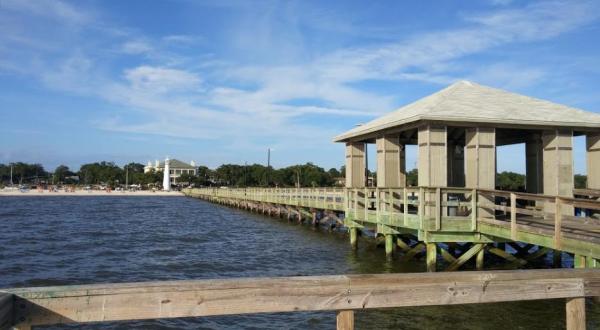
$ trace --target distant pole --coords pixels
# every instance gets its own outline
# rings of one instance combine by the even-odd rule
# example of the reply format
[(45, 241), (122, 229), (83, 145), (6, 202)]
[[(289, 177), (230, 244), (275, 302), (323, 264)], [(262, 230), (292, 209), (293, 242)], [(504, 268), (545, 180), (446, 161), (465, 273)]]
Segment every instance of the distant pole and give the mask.
[(129, 166), (125, 165), (126, 173), (126, 184), (125, 186), (127, 187), (125, 187), (127, 190), (128, 186), (128, 167)]
[(270, 151), (271, 153), (271, 148), (268, 148), (268, 154), (267, 165), (266, 180), (266, 184), (267, 188), (269, 186), (269, 182), (270, 166), (270, 160), (271, 156)]
[(248, 186), (247, 181), (248, 168), (247, 161), (245, 161), (244, 174), (244, 187), (247, 187)]
[(14, 167), (13, 163), (11, 163), (10, 172), (10, 183), (12, 187), (14, 185), (13, 180), (13, 165)]

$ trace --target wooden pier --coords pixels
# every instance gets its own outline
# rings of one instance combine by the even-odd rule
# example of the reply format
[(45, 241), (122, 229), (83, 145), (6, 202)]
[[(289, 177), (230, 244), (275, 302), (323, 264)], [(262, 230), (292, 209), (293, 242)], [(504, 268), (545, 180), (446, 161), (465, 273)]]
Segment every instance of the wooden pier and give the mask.
[(224, 315), (279, 312), (337, 311), (337, 328), (341, 330), (354, 329), (354, 310), (416, 306), (470, 304), (549, 299), (565, 299), (566, 328), (570, 330), (586, 329), (586, 314), (585, 297), (600, 297), (600, 272), (596, 270), (578, 269), (551, 270), (501, 271), (468, 272), (322, 276), (228, 279), (85, 285), (10, 289), (0, 290), (0, 329), (29, 329), (33, 326), (60, 324)]
[(419, 254), (425, 254), (428, 271), (437, 271), (441, 263), (445, 263), (445, 270), (458, 270), (475, 257), (475, 268), (480, 270), (484, 268), (486, 254), (492, 254), (507, 261), (503, 268), (518, 268), (549, 253), (553, 254), (556, 267), (560, 267), (563, 253), (573, 254), (576, 268), (600, 268), (600, 219), (593, 216), (572, 216), (564, 214), (563, 209), (581, 208), (591, 213), (600, 210), (600, 201), (593, 199), (564, 197), (479, 189), (433, 187), (381, 188), (355, 188), (246, 188), (205, 188), (184, 190), (186, 195), (264, 213), (273, 216), (316, 222), (326, 218), (334, 220), (348, 228), (351, 243), (354, 248), (358, 243), (358, 230), (367, 229), (385, 238), (386, 253), (391, 254), (400, 250), (404, 255), (401, 260), (407, 260)]

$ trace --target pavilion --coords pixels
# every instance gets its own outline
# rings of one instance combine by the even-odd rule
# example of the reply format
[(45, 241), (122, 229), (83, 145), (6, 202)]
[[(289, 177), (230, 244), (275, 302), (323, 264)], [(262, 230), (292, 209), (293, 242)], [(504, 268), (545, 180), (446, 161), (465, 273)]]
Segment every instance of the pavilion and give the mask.
[(525, 143), (526, 153), (526, 192), (557, 196), (572, 196), (574, 185), (573, 160), (573, 136), (585, 135), (587, 140), (587, 188), (600, 190), (600, 115), (558, 104), (489, 87), (466, 81), (459, 81), (440, 91), (335, 137), (334, 141), (346, 143), (346, 188), (360, 188), (365, 186), (366, 160), (365, 156), (366, 144), (375, 142), (377, 153), (377, 187), (402, 187), (406, 186), (405, 167), (405, 146), (409, 144), (418, 145), (418, 185), (433, 187), (462, 187), (488, 189), (495, 189), (497, 146)]

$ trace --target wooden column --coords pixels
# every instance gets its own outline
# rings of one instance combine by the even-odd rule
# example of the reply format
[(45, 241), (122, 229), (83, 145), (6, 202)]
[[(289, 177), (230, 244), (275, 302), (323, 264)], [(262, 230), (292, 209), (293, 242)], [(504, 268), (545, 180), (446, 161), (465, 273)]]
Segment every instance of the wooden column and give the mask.
[(338, 311), (337, 314), (337, 325), (336, 329), (339, 330), (353, 330), (354, 328), (354, 312), (351, 310), (346, 310), (342, 311)]
[[(496, 169), (496, 135), (495, 128), (487, 128), (480, 127), (466, 129), (465, 176), (466, 187), (472, 188), (495, 189)], [(479, 203), (478, 216), (483, 217), (494, 217), (494, 211), (484, 206), (488, 205), (493, 205), (494, 201), (487, 199), (483, 196), (480, 196)]]
[(426, 243), (426, 256), (427, 272), (435, 272), (437, 267), (437, 247), (436, 243)]
[(485, 249), (482, 249), (477, 253), (476, 258), (476, 270), (483, 270), (484, 268), (484, 263)]
[(566, 306), (566, 330), (586, 330), (586, 321), (585, 300), (584, 296), (579, 298), (571, 298), (567, 299)]
[[(362, 142), (358, 142), (354, 143), (346, 143), (346, 181), (345, 183), (347, 188), (364, 188), (366, 185), (366, 160), (365, 155), (366, 145)], [(358, 249), (358, 228), (354, 227), (349, 227), (350, 235), (350, 242), (353, 249)], [(353, 203), (354, 213), (358, 212), (357, 203)], [(349, 216), (347, 212), (345, 216)], [(358, 196), (354, 196), (356, 199)]]
[(591, 133), (586, 135), (587, 167), (587, 189), (600, 189), (600, 133)]
[(360, 188), (365, 187), (366, 160), (365, 157), (365, 143), (361, 142), (355, 143), (347, 143), (346, 146), (346, 170), (345, 168), (346, 186), (348, 188)]
[[(561, 130), (557, 129), (553, 130), (544, 131), (542, 136), (543, 148), (543, 191), (545, 195), (572, 197), (574, 185), (572, 145), (573, 135), (572, 130)], [(561, 206), (561, 213), (565, 215), (573, 215), (573, 207), (566, 205)], [(546, 213), (554, 213), (555, 207), (550, 203), (545, 203), (544, 209)]]
[(539, 194), (543, 193), (543, 147), (541, 134), (537, 133), (531, 133), (526, 140), (526, 192)]
[(358, 247), (358, 228), (354, 227), (350, 227), (352, 228), (349, 228), (350, 234), (350, 241), (352, 248), (352, 249), (356, 250)]
[(377, 186), (380, 187), (392, 188), (405, 187), (406, 183), (405, 158), (405, 146), (399, 142), (399, 137), (386, 136), (376, 139), (377, 157)]
[[(447, 169), (448, 171), (447, 160), (447, 126), (424, 125), (418, 128), (418, 185), (428, 187), (447, 187), (448, 180)], [(424, 215), (431, 218), (435, 216), (436, 212), (441, 212), (434, 206), (429, 206), (424, 208)], [(435, 193), (425, 193), (424, 196), (419, 196), (420, 200), (426, 201), (431, 203), (435, 202)]]
[(393, 255), (395, 243), (394, 245), (394, 235), (392, 234), (385, 234), (385, 248), (386, 256), (388, 256), (389, 257)]

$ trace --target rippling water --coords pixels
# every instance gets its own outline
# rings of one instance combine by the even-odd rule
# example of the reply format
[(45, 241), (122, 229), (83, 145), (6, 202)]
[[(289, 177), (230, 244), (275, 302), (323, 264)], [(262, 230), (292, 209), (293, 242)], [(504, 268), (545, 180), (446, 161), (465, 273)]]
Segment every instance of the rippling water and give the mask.
[[(359, 252), (352, 252), (344, 234), (299, 225), (185, 197), (159, 197), (88, 196), (80, 197), (0, 197), (0, 287), (15, 287), (120, 282), (266, 276), (315, 275), (355, 273), (411, 272), (424, 270), (424, 262), (401, 263), (397, 260), (387, 261), (381, 248), (362, 240)], [(410, 308), (357, 312), (356, 317), (357, 329), (564, 329), (564, 301), (555, 301)], [(66, 326), (63, 328), (162, 329), (256, 329), (335, 328), (335, 314), (331, 312), (291, 313), (103, 323), (88, 325)], [(600, 328), (600, 306), (596, 304), (588, 307), (589, 329)]]

